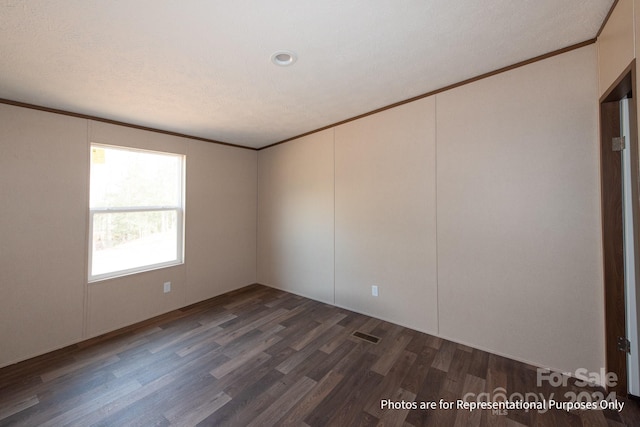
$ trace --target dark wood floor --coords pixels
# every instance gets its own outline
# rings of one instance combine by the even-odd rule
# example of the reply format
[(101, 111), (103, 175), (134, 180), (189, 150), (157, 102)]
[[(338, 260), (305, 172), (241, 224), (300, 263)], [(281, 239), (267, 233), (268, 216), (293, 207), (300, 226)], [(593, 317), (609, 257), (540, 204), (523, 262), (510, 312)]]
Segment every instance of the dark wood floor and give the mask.
[[(482, 425), (515, 426), (640, 425), (639, 406), (628, 400), (622, 413), (606, 410), (575, 411), (549, 410), (545, 412), (517, 410), (495, 413), (491, 411), (396, 409), (381, 408), (381, 400), (400, 402), (454, 402), (469, 393), (536, 394), (561, 400), (565, 392), (594, 394), (595, 388), (536, 386), (536, 368), (376, 319), (262, 286), (253, 285), (105, 336), (0, 370), (0, 425), (49, 426), (156, 426), (172, 425), (287, 426), (419, 426)], [(351, 336), (356, 330), (381, 338), (377, 345)]]

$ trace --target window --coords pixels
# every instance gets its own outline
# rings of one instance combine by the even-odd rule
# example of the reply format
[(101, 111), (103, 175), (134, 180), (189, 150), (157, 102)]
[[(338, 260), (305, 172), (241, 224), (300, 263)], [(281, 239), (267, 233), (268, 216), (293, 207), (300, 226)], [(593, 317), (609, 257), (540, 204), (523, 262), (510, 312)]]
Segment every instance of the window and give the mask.
[(184, 156), (180, 155), (93, 144), (91, 148), (90, 186), (90, 227), (89, 280), (93, 281), (183, 263), (184, 197)]

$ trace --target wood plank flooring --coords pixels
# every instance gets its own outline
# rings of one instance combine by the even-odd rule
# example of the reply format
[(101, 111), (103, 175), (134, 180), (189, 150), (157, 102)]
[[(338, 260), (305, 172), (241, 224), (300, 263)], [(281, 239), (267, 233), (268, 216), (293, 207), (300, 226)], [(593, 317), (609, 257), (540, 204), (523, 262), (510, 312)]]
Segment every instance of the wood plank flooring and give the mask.
[[(453, 402), (466, 397), (469, 402), (482, 393), (492, 401), (501, 392), (508, 396), (541, 396), (561, 401), (566, 393), (583, 393), (583, 398), (600, 390), (574, 387), (571, 380), (565, 387), (537, 386), (535, 367), (352, 312), (260, 285), (253, 285), (91, 340), (0, 370), (0, 426), (376, 426), (625, 426), (640, 425), (638, 403), (626, 400), (622, 413), (610, 410), (509, 410), (505, 411), (475, 410), (414, 409), (410, 405), (422, 402)], [(355, 330), (381, 338), (377, 345), (351, 336)], [(381, 401), (393, 401), (399, 408), (381, 407)]]

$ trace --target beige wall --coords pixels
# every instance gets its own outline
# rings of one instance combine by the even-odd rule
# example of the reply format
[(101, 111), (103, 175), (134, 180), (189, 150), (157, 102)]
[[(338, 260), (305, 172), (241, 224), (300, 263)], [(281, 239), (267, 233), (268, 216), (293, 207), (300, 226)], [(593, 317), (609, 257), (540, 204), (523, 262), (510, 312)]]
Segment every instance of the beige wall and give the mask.
[(258, 282), (333, 304), (334, 297), (334, 130), (331, 129), (302, 138), (294, 142), (259, 151), (258, 162)]
[[(0, 262), (0, 367), (15, 362), (226, 292), (255, 282), (256, 246), (257, 152), (183, 138), (4, 105), (0, 105), (1, 191), (0, 229), (3, 242)], [(120, 145), (187, 154), (185, 264), (87, 284), (88, 157), (90, 142)], [(172, 281), (172, 292), (163, 294), (163, 284)]]
[(598, 138), (595, 77), (596, 49), (593, 45), (437, 95), (438, 187), (438, 268), (440, 331), (442, 336), (540, 365), (572, 371), (581, 366), (595, 372), (604, 365), (604, 333)]
[[(308, 193), (306, 200), (293, 182), (305, 175), (308, 188), (324, 188), (322, 200), (331, 198), (325, 193), (335, 184), (335, 304), (535, 364), (562, 370), (598, 369), (604, 365), (604, 333), (598, 164), (596, 47), (592, 45), (334, 128), (335, 132), (335, 176), (322, 156), (324, 174), (303, 173), (320, 149), (306, 155), (296, 174), (281, 173), (281, 168), (295, 168), (286, 163), (300, 159), (298, 141), (263, 150), (259, 156), (259, 177), (270, 177), (260, 184), (258, 227), (260, 247), (285, 246), (313, 255), (317, 241), (277, 232), (272, 224), (287, 224), (291, 217), (272, 209), (273, 199), (263, 196), (277, 193), (277, 205), (295, 205), (299, 221), (311, 224), (320, 200)], [(306, 271), (298, 271), (286, 289), (314, 298), (307, 284), (316, 280), (312, 273), (323, 270), (330, 249), (324, 250), (322, 260), (308, 258)], [(267, 266), (285, 276), (295, 268), (285, 256), (274, 257), (266, 251), (259, 251), (258, 262), (271, 255)], [(380, 285), (380, 297), (371, 297), (372, 284)], [(330, 212), (323, 211), (324, 224), (330, 224)], [(271, 285), (284, 286), (273, 279)]]
[(87, 125), (85, 120), (61, 116), (4, 105), (0, 105), (0, 360), (1, 366), (76, 342), (82, 338), (86, 276), (85, 257), (86, 212), (88, 191), (88, 147), (86, 143)]
[[(435, 177), (435, 99), (432, 97), (391, 109), (335, 128), (335, 286), (336, 304), (360, 312), (430, 333), (437, 333), (436, 234)], [(379, 286), (379, 297), (372, 297), (371, 285)]]
[(599, 37), (597, 42), (598, 44), (599, 96), (601, 96), (615, 81), (629, 64), (635, 56), (635, 37), (634, 22), (637, 22), (638, 18), (634, 16), (634, 8), (637, 9), (634, 4), (634, 0), (619, 0), (606, 25)]
[[(597, 41), (598, 50), (599, 94), (601, 97), (622, 74), (626, 68), (638, 55), (640, 48), (640, 0), (620, 0), (616, 6)], [(637, 111), (638, 124), (640, 122), (640, 107)], [(640, 74), (636, 73), (636, 79), (640, 78)], [(636, 88), (640, 82), (637, 79)]]
[(186, 303), (191, 304), (248, 284), (256, 283), (256, 220), (257, 198), (257, 152), (190, 140), (187, 149), (187, 214), (186, 247), (188, 285), (186, 296)]

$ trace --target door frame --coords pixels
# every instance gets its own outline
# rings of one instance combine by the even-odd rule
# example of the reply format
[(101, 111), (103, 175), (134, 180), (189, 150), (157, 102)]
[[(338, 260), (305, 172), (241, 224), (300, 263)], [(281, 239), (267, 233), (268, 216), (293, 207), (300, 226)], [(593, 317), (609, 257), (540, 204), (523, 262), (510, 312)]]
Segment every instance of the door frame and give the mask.
[[(631, 159), (631, 185), (633, 217), (633, 225), (636, 235), (640, 229), (638, 169), (639, 164), (637, 134), (636, 79), (636, 65), (634, 59), (618, 78), (602, 96), (599, 101), (600, 121), (600, 154), (604, 282), (605, 302), (605, 334), (607, 371), (615, 373), (618, 378), (617, 384), (608, 388), (624, 398), (628, 394), (627, 373), (627, 353), (618, 349), (618, 337), (626, 337), (624, 258), (622, 171), (621, 153), (612, 151), (612, 138), (620, 136), (620, 100), (629, 97), (630, 139), (626, 141)], [(634, 239), (636, 277), (638, 277), (640, 262), (638, 243), (638, 238)]]

